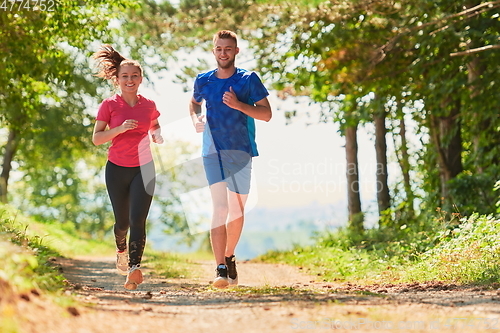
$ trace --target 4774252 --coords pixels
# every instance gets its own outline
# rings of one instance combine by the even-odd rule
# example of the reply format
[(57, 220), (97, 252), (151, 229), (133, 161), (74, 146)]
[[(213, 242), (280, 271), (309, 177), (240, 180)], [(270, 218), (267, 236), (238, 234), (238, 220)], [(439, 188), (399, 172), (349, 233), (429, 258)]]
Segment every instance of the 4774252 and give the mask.
[(17, 12), (34, 11), (38, 11), (51, 12), (55, 11), (55, 6), (56, 4), (54, 0), (0, 0), (0, 11), (9, 12)]

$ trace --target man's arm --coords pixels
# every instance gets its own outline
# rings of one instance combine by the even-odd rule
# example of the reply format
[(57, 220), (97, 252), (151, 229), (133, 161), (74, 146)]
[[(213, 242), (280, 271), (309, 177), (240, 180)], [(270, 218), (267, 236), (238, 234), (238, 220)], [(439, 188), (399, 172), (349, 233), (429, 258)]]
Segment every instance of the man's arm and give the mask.
[(272, 117), (272, 112), (270, 104), (266, 97), (257, 102), (253, 105), (247, 104), (238, 100), (238, 99), (231, 86), (229, 91), (224, 93), (223, 98), (223, 102), (228, 106), (232, 108), (240, 111), (249, 116), (258, 120), (262, 120), (268, 122)]
[(197, 133), (199, 133), (204, 131), (205, 123), (203, 119), (204, 117), (201, 113), (201, 109), (202, 103), (198, 103), (194, 98), (192, 98), (189, 106), (190, 114), (192, 121)]

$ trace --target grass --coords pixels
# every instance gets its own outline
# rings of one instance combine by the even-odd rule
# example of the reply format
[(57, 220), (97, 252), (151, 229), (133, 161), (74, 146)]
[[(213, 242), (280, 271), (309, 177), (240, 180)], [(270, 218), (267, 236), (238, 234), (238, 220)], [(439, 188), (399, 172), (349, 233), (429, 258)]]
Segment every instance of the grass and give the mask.
[(0, 249), (0, 279), (8, 281), (15, 290), (24, 291), (31, 289), (35, 289), (51, 291), (56, 291), (63, 287), (62, 281), (65, 279), (58, 272), (56, 268), (50, 264), (52, 258), (60, 255), (57, 251), (44, 245), (41, 237), (37, 236), (29, 236), (24, 227), (4, 218), (0, 223), (0, 233), (2, 245)]
[[(66, 293), (65, 277), (61, 274), (58, 267), (52, 264), (54, 257), (97, 256), (114, 256), (115, 250), (114, 241), (110, 236), (106, 239), (91, 239), (82, 235), (72, 223), (39, 222), (22, 215), (15, 209), (7, 205), (0, 205), (0, 333), (20, 333), (24, 314), (20, 313), (16, 305), (23, 296), (42, 295), (51, 305), (64, 310), (77, 304), (74, 298)], [(185, 256), (169, 254), (151, 250), (146, 247), (144, 263), (158, 274), (165, 277), (186, 277), (197, 273), (192, 270), (193, 265)], [(197, 258), (206, 257), (206, 254), (198, 254)]]
[(417, 262), (409, 268), (409, 272), (417, 274), (424, 279), (433, 279), (458, 282), (464, 284), (487, 284), (500, 281), (500, 243), (497, 238), (500, 233), (500, 219), (492, 216), (484, 216), (474, 215), (464, 220), (456, 229), (445, 231), (442, 236), (444, 240), (435, 247), (422, 254)]
[(21, 214), (9, 205), (0, 206), (0, 220), (5, 227), (10, 229), (12, 235), (14, 233), (21, 234), (28, 239), (36, 241), (48, 249), (57, 249), (57, 254), (66, 257), (72, 257), (80, 255), (113, 255), (115, 250), (111, 245), (111, 240), (93, 239), (89, 236), (85, 236), (77, 230), (73, 223), (65, 223), (50, 221), (39, 222)]
[[(52, 256), (74, 257), (79, 256), (106, 256), (110, 257), (115, 255), (115, 248), (113, 236), (109, 235), (102, 239), (95, 239), (78, 231), (74, 223), (63, 223), (51, 221), (39, 222), (20, 214), (14, 209), (8, 206), (0, 206), (0, 223), (3, 227), (13, 238), (26, 239), (30, 246), (36, 249), (43, 248), (47, 251), (51, 251), (50, 255), (46, 256), (40, 260), (47, 260)], [(203, 253), (199, 253), (189, 257), (181, 254), (173, 254), (152, 250), (147, 245), (144, 254), (143, 264), (153, 269), (161, 276), (169, 278), (176, 277), (188, 277), (190, 274), (189, 264), (190, 266), (190, 258), (205, 258), (209, 255)]]
[(195, 254), (194, 257), (188, 257), (182, 254), (174, 254), (150, 250), (146, 250), (144, 256), (143, 265), (154, 270), (155, 274), (165, 278), (187, 278), (200, 277), (201, 273), (194, 270), (195, 266), (193, 264), (196, 258), (204, 258), (207, 256), (203, 253)]
[(72, 298), (64, 295), (64, 278), (56, 267), (51, 264), (51, 258), (60, 254), (56, 251), (44, 245), (40, 236), (28, 236), (27, 228), (7, 218), (12, 215), (12, 210), (5, 209), (0, 220), (0, 332), (15, 333), (20, 331), (20, 324), (23, 320), (23, 315), (16, 305), (20, 297), (27, 298), (31, 295), (42, 295), (53, 304), (60, 307), (67, 307), (75, 303)]
[(425, 232), (416, 232), (408, 231), (404, 237), (388, 230), (375, 230), (367, 231), (363, 241), (349, 242), (350, 235), (343, 229), (318, 239), (314, 246), (298, 247), (290, 251), (273, 251), (259, 257), (258, 261), (290, 264), (301, 267), (307, 272), (325, 281), (337, 281), (354, 282), (362, 284), (376, 283), (420, 282), (437, 280), (462, 284), (488, 284), (500, 281), (500, 243), (497, 238), (500, 233), (500, 219), (492, 216), (482, 216), (474, 215), (468, 218), (463, 218), (458, 226), (453, 226), (439, 224)]

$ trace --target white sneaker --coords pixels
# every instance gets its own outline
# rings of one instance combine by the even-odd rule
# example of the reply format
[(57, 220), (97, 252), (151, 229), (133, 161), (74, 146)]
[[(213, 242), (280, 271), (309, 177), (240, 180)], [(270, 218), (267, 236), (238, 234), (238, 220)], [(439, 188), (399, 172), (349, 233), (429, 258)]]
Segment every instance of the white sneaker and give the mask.
[(137, 289), (137, 286), (143, 282), (143, 276), (139, 265), (133, 265), (133, 266), (129, 268), (128, 272), (127, 279), (124, 285), (124, 288), (129, 290), (133, 290)]
[(117, 251), (116, 268), (119, 274), (123, 275), (127, 275), (128, 273), (128, 264), (129, 260), (128, 251), (126, 250), (122, 252)]

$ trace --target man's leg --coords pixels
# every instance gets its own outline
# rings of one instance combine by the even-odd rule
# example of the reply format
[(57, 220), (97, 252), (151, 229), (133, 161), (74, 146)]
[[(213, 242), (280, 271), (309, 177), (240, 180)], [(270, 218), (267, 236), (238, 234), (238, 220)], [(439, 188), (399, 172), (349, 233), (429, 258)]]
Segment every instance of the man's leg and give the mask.
[(229, 257), (233, 255), (236, 247), (239, 241), (242, 231), (244, 223), (244, 208), (249, 194), (239, 194), (228, 190), (228, 199), (229, 217), (226, 229), (227, 229), (227, 236), (225, 252), (225, 257)]
[(212, 248), (215, 259), (217, 265), (221, 264), (225, 264), (225, 258), (224, 258), (226, 247), (227, 238), (226, 225), (228, 214), (228, 194), (226, 182), (219, 182), (210, 186), (211, 196), (212, 196), (213, 210), (212, 223), (210, 232), (210, 236)]

